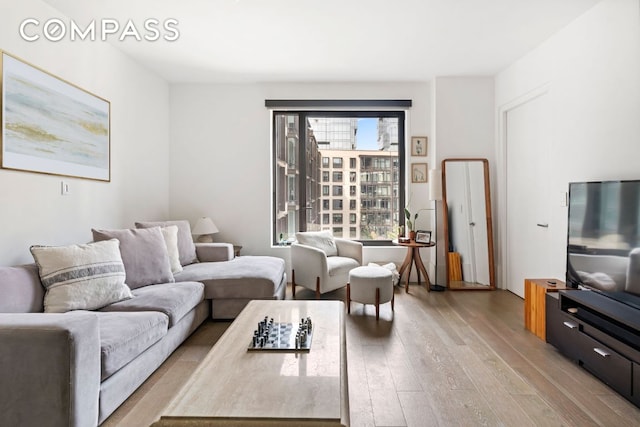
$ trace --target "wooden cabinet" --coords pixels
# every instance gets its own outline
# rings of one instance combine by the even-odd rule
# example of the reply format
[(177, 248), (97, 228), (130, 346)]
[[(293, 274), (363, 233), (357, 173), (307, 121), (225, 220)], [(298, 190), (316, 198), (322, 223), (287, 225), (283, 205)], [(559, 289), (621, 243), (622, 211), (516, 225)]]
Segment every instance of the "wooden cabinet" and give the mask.
[(541, 339), (546, 341), (546, 306), (545, 297), (548, 292), (556, 292), (561, 289), (566, 289), (565, 283), (556, 279), (525, 279), (525, 296), (524, 319), (525, 327)]

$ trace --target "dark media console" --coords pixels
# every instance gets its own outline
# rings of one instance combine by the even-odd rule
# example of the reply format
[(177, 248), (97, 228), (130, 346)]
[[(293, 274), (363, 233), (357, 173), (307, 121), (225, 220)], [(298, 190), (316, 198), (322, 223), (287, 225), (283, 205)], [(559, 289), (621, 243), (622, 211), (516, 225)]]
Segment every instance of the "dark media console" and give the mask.
[(640, 310), (596, 291), (580, 290), (564, 290), (557, 293), (546, 293), (546, 340), (563, 354), (576, 362), (640, 408)]

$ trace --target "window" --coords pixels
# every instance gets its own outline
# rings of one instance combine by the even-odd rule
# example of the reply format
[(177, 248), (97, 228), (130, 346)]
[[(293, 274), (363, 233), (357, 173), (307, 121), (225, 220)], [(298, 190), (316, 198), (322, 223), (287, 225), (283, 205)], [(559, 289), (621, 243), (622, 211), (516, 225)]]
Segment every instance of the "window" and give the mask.
[[(273, 178), (274, 187), (273, 200), (273, 235), (278, 237), (281, 232), (286, 239), (298, 231), (332, 230), (336, 236), (345, 234), (349, 238), (371, 245), (375, 241), (387, 242), (397, 237), (398, 226), (404, 224), (403, 208), (405, 191), (404, 128), (405, 113), (401, 111), (273, 111)], [(348, 230), (343, 230), (343, 221), (350, 223)], [(348, 197), (348, 210), (344, 196)], [(348, 166), (347, 173), (342, 170)]]

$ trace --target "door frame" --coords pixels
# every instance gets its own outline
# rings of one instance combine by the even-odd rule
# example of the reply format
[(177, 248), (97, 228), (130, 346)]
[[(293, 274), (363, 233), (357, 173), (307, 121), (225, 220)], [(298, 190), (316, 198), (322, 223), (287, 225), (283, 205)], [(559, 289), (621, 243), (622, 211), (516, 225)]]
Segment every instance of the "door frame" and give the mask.
[(507, 114), (512, 110), (549, 93), (552, 85), (548, 82), (534, 89), (533, 89), (498, 107), (498, 138), (496, 158), (497, 160), (497, 169), (496, 167), (498, 186), (498, 214), (504, 219), (498, 228), (498, 241), (500, 241), (498, 254), (500, 267), (497, 269), (501, 277), (497, 282), (498, 288), (510, 290), (507, 282), (508, 276), (508, 267), (509, 241), (508, 237), (507, 186)]

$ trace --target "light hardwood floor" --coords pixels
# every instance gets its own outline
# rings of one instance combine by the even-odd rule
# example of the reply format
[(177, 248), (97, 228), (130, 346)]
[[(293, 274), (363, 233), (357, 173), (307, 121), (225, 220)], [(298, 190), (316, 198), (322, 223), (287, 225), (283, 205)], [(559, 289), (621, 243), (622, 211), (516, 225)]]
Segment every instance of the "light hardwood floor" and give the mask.
[[(409, 295), (399, 288), (395, 290), (395, 313), (391, 312), (390, 304), (381, 305), (381, 321), (375, 322), (375, 307), (352, 303), (351, 314), (346, 316), (348, 373), (351, 423), (353, 427), (366, 426), (634, 426), (640, 425), (640, 410), (525, 329), (523, 319), (523, 300), (507, 291), (481, 292), (473, 291), (427, 292), (424, 286), (411, 285)], [(105, 422), (103, 426), (147, 426), (158, 418), (163, 408), (180, 389), (196, 366), (226, 329), (229, 323), (207, 321), (166, 362), (158, 371)], [(311, 299), (315, 295), (298, 286), (296, 299)], [(344, 289), (322, 296), (328, 299), (344, 299)]]

